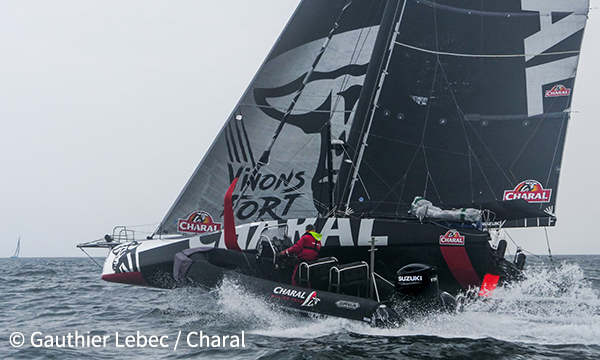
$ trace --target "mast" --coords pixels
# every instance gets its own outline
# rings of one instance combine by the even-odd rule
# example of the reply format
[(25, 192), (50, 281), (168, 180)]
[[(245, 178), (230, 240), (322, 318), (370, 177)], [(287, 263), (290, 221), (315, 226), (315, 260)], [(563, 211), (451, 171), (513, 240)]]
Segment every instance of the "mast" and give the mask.
[(334, 196), (333, 163), (333, 157), (334, 147), (331, 128), (331, 118), (327, 123), (326, 133), (327, 141), (327, 167), (328, 189), (329, 202), (328, 211), (328, 216), (333, 216), (335, 211)]
[[(355, 154), (351, 164), (352, 168), (346, 171), (353, 173), (350, 179), (350, 188), (347, 195), (344, 210), (347, 216), (351, 213), (350, 204), (351, 198), (358, 176), (360, 166), (367, 142), (371, 125), (377, 105), (377, 102), (390, 61), (395, 39), (397, 34), (406, 3), (405, 1), (399, 0), (391, 0), (387, 2), (380, 29), (373, 53), (365, 81), (363, 93), (357, 107), (355, 119), (370, 119), (364, 123), (361, 132), (363, 138), (356, 142), (361, 144), (358, 155)], [(399, 16), (398, 12), (402, 2), (402, 10)], [(393, 25), (396, 22), (397, 24), (394, 29)], [(344, 189), (348, 187), (347, 182)]]

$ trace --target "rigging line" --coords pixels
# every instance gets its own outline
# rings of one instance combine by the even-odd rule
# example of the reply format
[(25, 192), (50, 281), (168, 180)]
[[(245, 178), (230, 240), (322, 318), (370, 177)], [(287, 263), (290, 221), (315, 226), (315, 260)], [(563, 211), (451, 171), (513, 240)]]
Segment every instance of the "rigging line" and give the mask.
[[(367, 161), (363, 160), (365, 164), (382, 183), (386, 185), (391, 192), (393, 192), (393, 190), (377, 172), (374, 167), (371, 166)], [(367, 194), (368, 197), (370, 198), (369, 194), (368, 196), (368, 191), (365, 184), (364, 183), (360, 174), (357, 174), (358, 178), (360, 181), (363, 188)], [(350, 155), (344, 148), (344, 152), (348, 157), (349, 159)], [(350, 147), (356, 153), (356, 149), (354, 148), (349, 144), (348, 143), (348, 147)], [(357, 168), (356, 167), (353, 162), (351, 165), (355, 170)]]
[(457, 111), (459, 115), (459, 118), (464, 137), (467, 143), (468, 152), (469, 154), (468, 158), (469, 170), (470, 185), (471, 195), (471, 202), (474, 203), (474, 196), (472, 159), (474, 154), (464, 123), (464, 119), (461, 115), (463, 112), (455, 96), (447, 75), (441, 63), (440, 65), (441, 71), (443, 76), (445, 80), (454, 103)]
[(342, 9), (340, 13), (317, 55), (314, 60), (309, 70), (305, 75), (301, 84), (295, 95), (284, 114), (275, 132), (272, 137), (270, 142), (259, 160), (257, 164), (256, 171), (257, 171), (263, 166), (268, 164), (271, 150), (274, 144), (282, 130), (288, 118), (295, 106), (308, 82), (329, 44), (335, 32), (338, 28), (342, 17), (346, 10), (351, 4), (353, 0), (349, 0), (345, 6)]
[[(549, 184), (552, 174), (554, 166), (555, 160), (556, 162), (559, 146), (561, 142), (560, 140), (564, 131), (566, 131), (567, 122), (568, 122), (570, 115), (565, 113), (565, 117), (562, 119), (560, 128), (555, 145), (554, 151), (553, 154), (552, 161), (548, 169), (548, 175), (546, 181), (546, 185)], [(556, 98), (555, 101), (557, 100)]]
[(505, 228), (505, 233), (509, 238), (514, 245), (518, 248), (520, 248), (520, 247), (514, 240), (506, 230)]
[[(386, 182), (376, 171), (368, 162), (364, 161), (363, 161), (365, 164), (373, 173), (389, 190), (390, 191), (386, 194), (386, 198), (391, 192), (395, 195), (399, 198), (400, 198), (389, 184), (386, 183)], [(369, 192), (360, 174), (357, 174), (358, 180), (362, 186), (368, 199), (371, 199)], [(377, 203), (373, 209), (373, 210), (377, 208), (379, 205), (383, 203), (383, 199)], [(349, 153), (344, 148), (344, 153), (349, 157)], [(356, 168), (354, 164), (355, 163), (351, 163), (352, 168)], [(353, 150), (355, 150), (354, 147)]]
[[(365, 31), (364, 25), (360, 30), (358, 38), (353, 50), (352, 54), (348, 62), (348, 65), (356, 64), (360, 55), (363, 51), (365, 47), (367, 40), (372, 29), (370, 28), (366, 31), (366, 35), (363, 39), (363, 34)], [(340, 91), (346, 86), (350, 78), (350, 74), (345, 74), (343, 83), (340, 87)], [(339, 95), (336, 101), (336, 105), (333, 109), (337, 108), (337, 104), (339, 103)], [(340, 52), (335, 49), (334, 51)]]
[[(425, 181), (422, 197), (426, 198), (427, 196), (428, 180), (430, 176), (430, 170), (428, 164), (427, 158), (427, 154), (424, 145), (425, 145), (424, 141), (427, 130), (427, 126), (429, 121), (429, 116), (431, 108), (431, 101), (428, 101), (427, 108), (423, 125), (419, 147), (420, 148), (416, 150), (422, 149), (426, 172)], [(433, 95), (436, 82), (437, 74), (440, 61), (439, 60), (439, 55), (436, 55), (436, 64), (434, 72), (431, 86), (429, 94), (429, 98), (431, 99)], [(437, 21), (435, 4), (435, 0), (433, 1), (434, 7), (433, 13), (434, 15), (434, 24), (435, 44), (437, 50), (439, 38), (438, 37)], [(415, 158), (416, 158), (416, 153), (415, 156), (411, 162), (411, 165), (407, 169), (405, 175), (407, 175), (411, 168)]]
[[(402, 192), (398, 195), (394, 189), (400, 182), (406, 181), (407, 173), (392, 187), (384, 180), (368, 162), (364, 161), (365, 164), (384, 185), (388, 188), (388, 192), (380, 201), (376, 203), (372, 209), (372, 211), (376, 210), (379, 206), (385, 203), (385, 199), (388, 195), (392, 194), (396, 196), (401, 201)], [(363, 182), (363, 187), (368, 196), (367, 190)], [(361, 181), (362, 183), (362, 178)]]
[(160, 223), (149, 223), (147, 224), (142, 224), (132, 225), (128, 225), (127, 228), (133, 228), (144, 227), (160, 225)]
[[(289, 166), (288, 166), (296, 157), (303, 153), (304, 148), (305, 148), (310, 144), (320, 137), (322, 130), (328, 125), (325, 123), (320, 127), (318, 132), (313, 134), (313, 136), (309, 136), (308, 140), (304, 142), (304, 143), (294, 155), (285, 162), (284, 162), (280, 168), (274, 170), (274, 171), (277, 172), (283, 171), (283, 169), (289, 168), (294, 169)], [(268, 171), (272, 173), (273, 174), (273, 169)]]
[[(334, 114), (339, 113), (344, 113), (344, 125), (347, 126), (346, 117), (347, 113), (350, 117), (354, 112), (353, 108), (347, 111), (345, 109), (341, 110), (337, 110), (343, 96), (340, 94), (350, 81), (351, 75), (346, 73), (342, 82), (340, 85), (339, 91), (336, 94), (336, 98), (335, 102), (332, 107), (329, 111), (329, 122), (331, 123)], [(359, 56), (363, 51), (365, 47), (368, 37), (372, 30), (372, 26), (368, 28), (366, 36), (362, 37), (366, 26), (362, 26), (359, 33), (357, 41), (355, 45), (351, 56), (348, 62), (348, 65), (356, 64), (358, 60)], [(322, 110), (311, 112), (320, 112), (324, 113), (328, 111)], [(372, 2), (370, 6), (369, 13), (373, 6)], [(339, 52), (337, 49), (331, 49), (334, 51)], [(367, 23), (367, 16), (364, 23)], [(333, 139), (327, 139), (327, 141), (331, 141)], [(332, 134), (334, 129), (332, 127)], [(350, 122), (350, 119), (347, 120)]]
[[(490, 156), (498, 168), (502, 173), (510, 184), (512, 184), (510, 178), (506, 172), (502, 168), (497, 160), (486, 144), (480, 136), (471, 123), (467, 121), (467, 123), (479, 141), (480, 143)], [(493, 189), (485, 173), (481, 164), (475, 155), (473, 158), (477, 164), (491, 192), (496, 200), (498, 200), (494, 193)], [(466, 120), (466, 116), (460, 107), (455, 97), (453, 92), (450, 92), (452, 96), (454, 102), (461, 117), (461, 124), (464, 128), (464, 120)], [(467, 136), (467, 140), (469, 145), (469, 157), (475, 154), (469, 141)], [(445, 72), (443, 66), (440, 66), (446, 80), (447, 85), (450, 87), (449, 81)]]
[[(427, 174), (425, 182), (424, 197), (426, 196), (428, 184), (429, 183), (428, 179), (430, 180), (436, 194), (440, 203), (443, 204), (443, 201), (438, 190), (430, 171), (429, 162), (427, 156), (427, 152), (425, 148), (425, 134), (429, 119), (430, 110), (431, 106), (431, 102), (428, 102), (425, 123), (423, 130), (422, 136), (421, 143), (423, 150), (424, 157)], [(434, 27), (436, 50), (439, 50), (439, 38), (438, 34), (437, 13), (436, 0), (433, 0)], [(438, 68), (442, 67), (439, 55), (436, 55), (436, 68), (434, 74), (433, 81), (429, 98), (432, 98), (437, 80)]]
[[(308, 141), (305, 142), (296, 154), (291, 157), (288, 162), (284, 163), (280, 168), (273, 170), (268, 170), (268, 172), (276, 176), (276, 172), (280, 172), (289, 167), (286, 167), (286, 164), (288, 164), (293, 160), (300, 154), (301, 154), (303, 149), (316, 139), (318, 139), (316, 135), (321, 133), (321, 132), (327, 125), (326, 123), (321, 126), (321, 127), (318, 132), (315, 136), (310, 137)], [(346, 151), (345, 146), (351, 147), (350, 144), (346, 143), (345, 142), (343, 150), (347, 156), (349, 158), (350, 158), (349, 153)], [(363, 188), (365, 188), (365, 192), (368, 192), (367, 191), (363, 182)], [(319, 201), (315, 199), (315, 203)]]
[[(252, 171), (254, 175), (258, 174), (261, 168), (269, 163), (270, 153), (289, 116), (295, 107), (296, 104), (308, 82), (323, 55), (339, 25), (340, 22), (347, 8), (351, 5), (353, 0), (349, 0), (341, 10), (334, 24), (312, 64), (310, 69), (305, 75), (302, 82), (295, 95), (284, 114), (269, 143)], [(242, 184), (242, 190), (240, 195), (233, 207), (235, 208), (239, 203), (248, 187), (249, 183)]]
[[(526, 142), (521, 149), (519, 153), (515, 158), (515, 159), (509, 168), (510, 172), (515, 179), (515, 181), (518, 181), (512, 170), (518, 160), (524, 152), (526, 148), (535, 136), (547, 117), (548, 113), (544, 113), (540, 120), (538, 124)], [(559, 137), (557, 140), (557, 146), (560, 141), (559, 141), (562, 131), (562, 125), (560, 134), (559, 132)], [(575, 68), (571, 74), (574, 75), (576, 71)], [(554, 155), (553, 162), (556, 155), (556, 147)], [(565, 113), (565, 116), (568, 116), (568, 113)], [(554, 99), (555, 103), (558, 99)], [(563, 118), (563, 124), (564, 122), (564, 116)], [(550, 168), (550, 172), (553, 170)]]
[(548, 250), (550, 260), (553, 266), (554, 266), (554, 263), (553, 256), (551, 252), (550, 246), (549, 239), (546, 226), (544, 228), (546, 239)]
[[(367, 163), (367, 165), (380, 180), (388, 187), (389, 191), (383, 196), (382, 200), (377, 203), (373, 209), (374, 211), (380, 205), (384, 203), (383, 199), (387, 198), (387, 196), (393, 193), (400, 200), (404, 194), (404, 186), (406, 183), (406, 179), (411, 168), (419, 152), (419, 145), (414, 145), (418, 149), (416, 149), (410, 162), (408, 166), (408, 170), (404, 174), (393, 186), (388, 185), (377, 173), (374, 168)], [(399, 195), (394, 189), (401, 183), (403, 183)], [(429, 148), (434, 150), (438, 149), (428, 147), (423, 145), (423, 148)], [(465, 155), (460, 153), (454, 153), (460, 155)], [(403, 142), (409, 145), (413, 145), (409, 143)], [(397, 207), (396, 212), (399, 211)], [(452, 152), (447, 151), (451, 154)], [(384, 139), (384, 137), (379, 137)], [(397, 205), (400, 206), (400, 203)]]
[(521, 251), (533, 256), (540, 257), (542, 257), (541, 256), (525, 249), (519, 246), (505, 229), (505, 233), (511, 241), (517, 248), (517, 250), (521, 250)]
[(398, 182), (397, 182), (395, 186), (401, 182), (403, 182), (399, 197), (401, 199), (404, 193), (404, 188), (406, 184), (406, 180), (408, 177), (408, 173), (412, 167), (413, 163), (414, 163), (419, 152), (419, 148), (417, 148), (414, 153), (412, 158), (405, 173)]
[(92, 257), (82, 248), (80, 248), (92, 261), (102, 269), (103, 268), (102, 265), (101, 265)]
[(544, 56), (567, 55), (571, 54), (576, 55), (580, 54), (580, 51), (578, 50), (555, 52), (542, 53), (538, 54), (493, 54), (495, 55), (487, 54), (470, 54), (447, 52), (443, 52), (435, 50), (430, 50), (410, 45), (395, 40), (395, 44), (411, 49), (440, 56), (440, 55), (445, 56), (466, 57), (473, 58), (508, 58), (527, 57)]
[[(359, 173), (358, 175), (358, 179), (362, 186), (368, 198), (370, 199), (370, 196), (367, 188)], [(369, 167), (377, 177), (385, 183), (383, 180), (376, 172), (368, 163), (366, 163), (367, 167)], [(346, 158), (350, 159), (350, 155), (346, 149), (347, 148), (343, 148), (344, 154), (348, 157)], [(348, 147), (350, 147), (356, 154), (356, 149), (354, 148), (349, 144), (348, 143)], [(353, 169), (356, 169), (356, 167), (353, 162), (350, 164)]]
[[(404, 1), (400, 12), (398, 20), (391, 36), (390, 43), (387, 52), (388, 52), (385, 66), (380, 76), (379, 83), (377, 86), (377, 91), (373, 99), (371, 113), (369, 117), (368, 123), (362, 139), (356, 163), (353, 174), (351, 178), (351, 182), (346, 203), (346, 212), (349, 208), (349, 206), (356, 182), (359, 178), (358, 174), (363, 158), (365, 152), (370, 131), (375, 116), (375, 112), (378, 107), (378, 103), (382, 88), (389, 68), (394, 48), (393, 44), (399, 33), (399, 29), (403, 18), (406, 5), (406, 1)], [(398, 5), (395, 10), (393, 19), (395, 19), (399, 9), (398, 10)], [(365, 123), (363, 123), (363, 131), (364, 129)]]
[[(343, 97), (344, 96), (340, 95), (343, 89), (345, 89), (349, 82), (351, 77), (350, 74), (346, 74), (342, 83), (340, 86), (339, 90), (336, 94), (336, 99), (330, 111), (329, 122), (331, 123), (333, 116), (336, 112), (340, 112), (344, 114), (344, 126), (348, 126), (351, 120), (350, 117), (354, 112), (354, 108), (349, 110), (344, 109), (342, 110), (337, 110), (340, 103)], [(353, 52), (347, 65), (355, 64), (358, 60), (358, 58), (363, 51), (366, 45), (366, 42), (372, 30), (372, 27), (367, 28), (366, 35), (363, 39), (363, 34), (365, 31), (365, 26), (362, 26), (359, 34), (358, 39), (354, 47)], [(333, 135), (334, 130), (338, 130), (331, 127), (331, 134)], [(346, 121), (346, 114), (349, 114), (348, 121)], [(372, 2), (370, 6), (369, 13), (373, 6)], [(340, 133), (336, 135), (338, 139), (341, 134)], [(327, 140), (331, 142), (333, 137)], [(367, 22), (365, 17), (365, 23)], [(364, 85), (364, 81), (362, 85), (360, 86)], [(328, 148), (331, 146), (329, 144)], [(351, 125), (350, 128), (351, 131)]]
[(546, 114), (544, 114), (535, 128), (525, 143), (522, 147), (510, 166), (508, 168), (510, 173), (516, 182), (518, 180), (512, 170), (521, 156), (525, 151), (525, 150), (533, 138), (537, 133), (543, 123), (546, 116)]
[[(552, 161), (549, 167), (548, 171), (548, 175), (546, 181), (546, 185), (549, 184), (553, 169), (555, 161), (557, 157), (559, 145), (561, 142), (560, 140), (562, 136), (563, 132), (566, 132), (567, 121), (568, 122), (570, 118), (570, 112), (565, 112), (561, 122), (561, 125), (555, 145)], [(572, 98), (572, 90), (569, 94), (567, 101), (570, 105)], [(576, 67), (571, 74), (573, 79), (576, 75)], [(553, 105), (558, 99), (559, 98), (554, 98)]]
[[(464, 157), (468, 157), (470, 153), (459, 152), (461, 151), (455, 151), (437, 148), (429, 145), (425, 145), (424, 147), (429, 150), (441, 153), (451, 154)], [(372, 138), (378, 138), (387, 141), (414, 147), (419, 147), (419, 145), (413, 142), (405, 141), (400, 140), (389, 137), (378, 135), (371, 135)]]
[[(490, 183), (488, 178), (485, 173), (481, 164), (477, 158), (473, 149), (466, 131), (465, 125), (466, 117), (459, 104), (455, 96), (453, 91), (450, 90), (450, 93), (458, 111), (461, 125), (467, 142), (469, 154), (469, 166), (471, 181), (471, 191), (472, 201), (474, 204), (474, 193), (473, 184), (472, 177), (473, 179), (472, 159), (474, 160), (478, 167), (485, 180), (487, 185), (495, 200), (497, 200), (497, 198)], [(497, 161), (493, 155), (489, 150), (486, 145), (479, 136), (471, 124), (468, 121), (467, 123), (471, 129), (477, 136), (484, 147), (488, 152), (500, 170), (510, 182), (510, 180), (502, 169)], [(451, 85), (443, 67), (440, 65), (441, 70), (444, 77), (446, 81), (447, 86), (451, 89)]]
[[(502, 168), (500, 164), (487, 145), (484, 141), (479, 135), (473, 126), (472, 122), (467, 121), (467, 123), (479, 141), (480, 145), (485, 149), (500, 171), (504, 176), (508, 182), (514, 186), (513, 182), (508, 175)], [(481, 165), (475, 156), (474, 158), (478, 165), (491, 191), (492, 188), (485, 174)], [(461, 110), (461, 114), (464, 119), (466, 119), (465, 115)]]
[[(366, 32), (366, 35), (363, 39), (363, 34), (365, 31), (366, 25), (364, 25), (368, 23), (367, 19), (370, 17), (365, 15), (365, 19), (359, 33), (358, 39), (354, 47), (352, 54), (348, 63), (350, 65), (357, 62), (359, 56), (363, 51), (366, 45), (367, 40), (373, 28), (371, 25)], [(347, 73), (344, 77), (344, 81), (340, 88), (340, 92), (346, 86), (351, 76)], [(340, 101), (342, 97), (339, 94), (336, 99), (336, 102), (332, 110), (335, 112)], [(374, 5), (372, 1), (366, 14), (370, 14)], [(347, 111), (342, 110), (344, 113), (348, 113), (352, 114), (353, 110)], [(379, 6), (378, 10), (383, 6), (383, 2)], [(376, 15), (377, 11), (376, 10), (373, 14), (374, 17)]]

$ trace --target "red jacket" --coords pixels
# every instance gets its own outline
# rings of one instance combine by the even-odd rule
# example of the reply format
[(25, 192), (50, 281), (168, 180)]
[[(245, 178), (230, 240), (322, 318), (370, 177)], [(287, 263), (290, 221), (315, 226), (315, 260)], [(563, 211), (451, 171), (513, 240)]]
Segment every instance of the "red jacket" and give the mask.
[(299, 260), (306, 261), (314, 260), (318, 259), (318, 253), (321, 247), (321, 235), (314, 232), (306, 232), (299, 240), (296, 244), (286, 250), (287, 255), (296, 255)]

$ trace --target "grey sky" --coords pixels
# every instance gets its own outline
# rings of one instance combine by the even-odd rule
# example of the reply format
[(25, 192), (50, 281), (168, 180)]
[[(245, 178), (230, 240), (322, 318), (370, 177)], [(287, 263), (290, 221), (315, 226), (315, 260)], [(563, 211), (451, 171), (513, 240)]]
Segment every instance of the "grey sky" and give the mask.
[[(75, 244), (101, 237), (116, 225), (146, 225), (136, 229), (152, 232), (177, 196), (262, 62), (300, 0), (147, 1), (0, 0), (0, 221), (1, 257), (10, 256), (21, 234), (21, 256), (83, 256)], [(596, 63), (600, 49), (600, 13), (592, 9), (586, 31), (573, 100), (574, 113), (569, 127), (558, 197), (558, 226), (547, 230), (553, 253), (574, 254), (600, 254), (600, 243), (595, 240), (596, 208), (600, 201), (600, 187), (595, 181), (600, 172), (600, 165), (595, 156), (597, 135), (600, 128), (597, 118), (599, 69)], [(523, 248), (536, 253), (547, 253), (544, 229), (510, 230), (510, 234)]]

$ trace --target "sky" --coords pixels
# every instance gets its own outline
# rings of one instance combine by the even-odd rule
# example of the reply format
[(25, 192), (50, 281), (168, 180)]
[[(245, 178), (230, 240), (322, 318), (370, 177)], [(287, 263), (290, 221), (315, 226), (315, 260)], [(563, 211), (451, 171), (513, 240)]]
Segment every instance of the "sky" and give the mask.
[[(140, 233), (151, 233), (162, 219), (194, 170), (260, 66), (300, 0), (222, 0), (218, 1), (88, 0), (0, 0), (0, 257), (11, 256), (21, 236), (21, 257), (86, 256), (76, 248), (76, 244), (100, 238), (118, 225), (133, 226)], [(548, 240), (553, 254), (600, 254), (600, 241), (595, 240), (600, 198), (600, 162), (596, 156), (599, 150), (598, 92), (600, 45), (600, 0), (592, 0), (575, 89), (558, 193), (556, 227), (547, 229)], [(545, 229), (509, 229), (509, 236), (524, 249), (535, 254), (548, 254)], [(103, 256), (102, 250), (92, 255)]]

